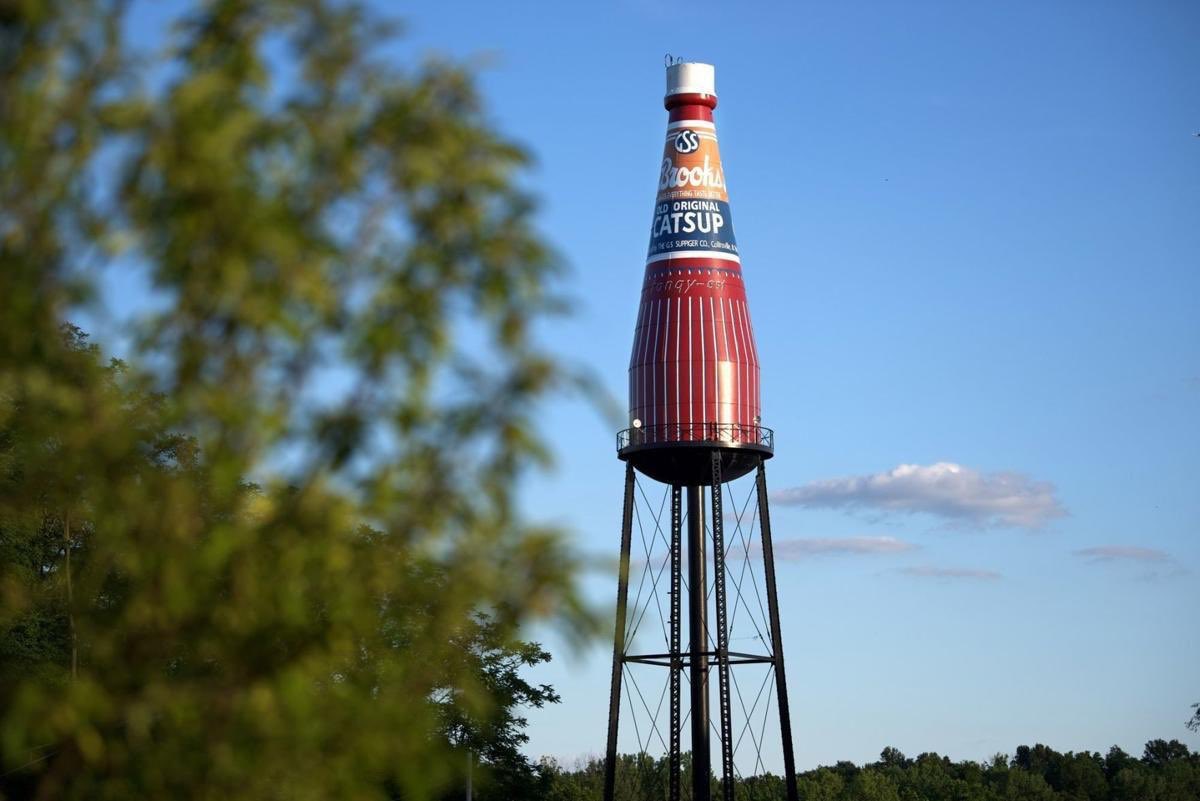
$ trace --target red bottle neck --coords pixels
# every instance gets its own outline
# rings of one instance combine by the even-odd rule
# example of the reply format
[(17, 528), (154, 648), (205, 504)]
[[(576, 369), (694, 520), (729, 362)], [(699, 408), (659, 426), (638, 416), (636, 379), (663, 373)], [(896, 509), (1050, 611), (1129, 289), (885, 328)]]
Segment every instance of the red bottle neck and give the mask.
[(713, 111), (717, 104), (717, 97), (713, 95), (693, 93), (670, 94), (664, 98), (664, 106), (669, 112), (669, 118), (671, 122), (682, 120), (700, 120), (712, 122), (713, 118)]

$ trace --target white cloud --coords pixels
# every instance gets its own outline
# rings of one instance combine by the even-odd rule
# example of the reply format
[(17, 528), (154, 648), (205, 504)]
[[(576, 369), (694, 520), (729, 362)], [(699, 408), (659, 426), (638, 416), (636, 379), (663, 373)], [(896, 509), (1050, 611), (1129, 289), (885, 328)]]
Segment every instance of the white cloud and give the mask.
[(918, 545), (888, 536), (856, 536), (841, 538), (810, 538), (782, 540), (774, 543), (775, 555), (782, 560), (794, 560), (823, 555), (861, 555), (892, 554), (918, 550)]
[(1170, 562), (1171, 558), (1167, 552), (1156, 549), (1137, 546), (1119, 545), (1106, 545), (1086, 548), (1074, 551), (1074, 555), (1085, 559), (1090, 562), (1130, 561), (1139, 562)]
[(1001, 574), (995, 571), (983, 569), (963, 568), (953, 568), (926, 566), (903, 567), (897, 571), (906, 575), (923, 578), (982, 580), (996, 580), (1003, 578)]
[(1066, 515), (1066, 510), (1056, 497), (1054, 485), (1011, 471), (984, 473), (955, 463), (940, 462), (928, 466), (904, 464), (884, 473), (824, 480), (780, 491), (773, 496), (775, 503), (813, 508), (837, 508), (849, 510), (872, 510), (885, 513), (925, 513), (980, 527), (1002, 526), (1006, 527), (1039, 528), (1052, 519)]

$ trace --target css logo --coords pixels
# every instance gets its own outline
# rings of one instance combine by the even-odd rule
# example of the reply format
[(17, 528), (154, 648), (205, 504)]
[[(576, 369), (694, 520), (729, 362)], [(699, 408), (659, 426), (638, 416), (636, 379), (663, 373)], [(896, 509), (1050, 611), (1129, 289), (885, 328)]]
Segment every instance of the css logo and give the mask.
[(695, 131), (689, 130), (683, 130), (674, 138), (674, 148), (679, 153), (685, 154), (693, 152), (699, 148), (700, 144), (699, 136)]

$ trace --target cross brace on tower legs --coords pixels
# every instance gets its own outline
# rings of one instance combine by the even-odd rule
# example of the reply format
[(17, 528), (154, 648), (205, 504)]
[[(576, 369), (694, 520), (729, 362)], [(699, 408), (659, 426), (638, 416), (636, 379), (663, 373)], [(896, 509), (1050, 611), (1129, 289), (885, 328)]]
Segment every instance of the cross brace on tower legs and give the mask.
[[(734, 799), (734, 756), (733, 713), (730, 692), (732, 667), (745, 664), (769, 664), (773, 667), (781, 740), (787, 801), (798, 801), (794, 759), (764, 461), (759, 459), (755, 479), (769, 627), (769, 654), (730, 652), (723, 510), (721, 452), (713, 449), (710, 491), (713, 582), (712, 589), (715, 617), (714, 648), (709, 650), (707, 555), (708, 533), (705, 529), (704, 486), (670, 486), (670, 528), (669, 539), (670, 599), (668, 653), (629, 654), (626, 627), (636, 478), (633, 467), (627, 463), (623, 513), (607, 745), (604, 775), (604, 801), (615, 801), (618, 729), (623, 673), (626, 664), (660, 665), (669, 669), (669, 801), (681, 801), (682, 677), (684, 668), (688, 669), (692, 759), (691, 801), (711, 801), (711, 768), (708, 675), (711, 666), (717, 669), (722, 801)], [(689, 648), (682, 650), (681, 631), (683, 604), (682, 567), (684, 536), (682, 520), (684, 489), (686, 493), (687, 529)]]

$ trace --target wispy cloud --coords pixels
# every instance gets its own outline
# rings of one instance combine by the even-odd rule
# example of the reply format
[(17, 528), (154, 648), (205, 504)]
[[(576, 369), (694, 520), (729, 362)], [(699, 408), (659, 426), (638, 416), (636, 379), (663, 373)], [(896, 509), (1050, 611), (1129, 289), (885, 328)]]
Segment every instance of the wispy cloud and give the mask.
[(1170, 556), (1166, 551), (1138, 546), (1120, 545), (1107, 545), (1086, 548), (1074, 551), (1074, 555), (1085, 559), (1090, 562), (1133, 561), (1138, 562), (1167, 562), (1172, 560)]
[(919, 546), (912, 543), (889, 536), (855, 536), (840, 538), (802, 538), (782, 540), (774, 543), (775, 555), (782, 560), (798, 560), (816, 556), (831, 555), (873, 555), (902, 553), (917, 550)]
[(931, 566), (911, 566), (898, 569), (899, 572), (909, 576), (922, 578), (989, 581), (1001, 579), (1003, 575), (998, 572), (984, 569), (939, 567)]
[(870, 510), (885, 513), (926, 513), (976, 527), (1017, 527), (1035, 529), (1056, 518), (1066, 516), (1066, 510), (1056, 496), (1054, 485), (1016, 472), (982, 472), (955, 463), (941, 462), (927, 466), (903, 464), (887, 472), (825, 480), (779, 491), (773, 498), (777, 503), (812, 508), (831, 508), (851, 511)]
[(1076, 550), (1072, 553), (1090, 564), (1119, 563), (1144, 566), (1150, 568), (1140, 575), (1141, 580), (1154, 581), (1188, 575), (1188, 570), (1177, 562), (1168, 552), (1159, 549), (1129, 545), (1103, 545)]

